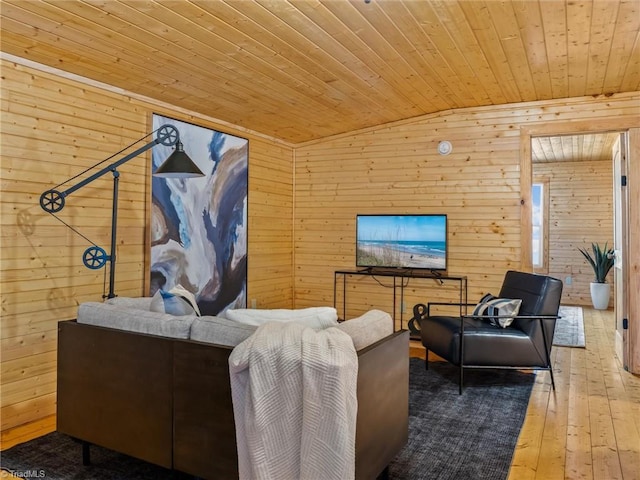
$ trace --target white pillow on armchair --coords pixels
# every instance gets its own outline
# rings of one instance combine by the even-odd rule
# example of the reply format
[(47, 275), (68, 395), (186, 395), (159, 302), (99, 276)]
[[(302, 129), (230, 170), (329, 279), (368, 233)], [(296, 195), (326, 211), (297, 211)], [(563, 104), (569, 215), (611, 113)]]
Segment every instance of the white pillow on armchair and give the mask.
[(311, 307), (300, 309), (230, 309), (220, 313), (218, 316), (249, 325), (253, 325), (257, 326), (270, 321), (285, 322), (296, 321), (316, 329), (323, 329), (338, 325), (338, 318), (336, 309), (332, 307)]

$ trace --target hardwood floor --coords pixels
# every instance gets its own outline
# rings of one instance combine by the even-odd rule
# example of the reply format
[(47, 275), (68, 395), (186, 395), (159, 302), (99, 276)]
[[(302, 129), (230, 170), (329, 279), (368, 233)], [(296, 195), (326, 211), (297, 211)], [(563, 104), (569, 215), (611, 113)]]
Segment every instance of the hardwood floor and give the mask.
[(7, 449), (15, 445), (26, 442), (37, 437), (43, 436), (56, 430), (56, 415), (51, 415), (39, 420), (17, 427), (3, 431), (0, 437), (0, 449), (3, 450)]
[[(556, 479), (621, 480), (640, 480), (640, 378), (624, 370), (615, 355), (614, 342), (615, 321), (613, 311), (599, 311), (583, 307), (585, 328), (586, 348), (553, 347), (552, 355), (556, 392), (552, 391), (547, 371), (538, 373), (512, 463), (508, 480), (551, 480)], [(411, 345), (411, 355), (424, 358), (424, 349), (416, 342)]]
[[(586, 348), (554, 347), (552, 351), (556, 389), (555, 394), (551, 388), (547, 372), (538, 373), (512, 463), (509, 480), (589, 479), (594, 480), (640, 480), (640, 378), (625, 371), (614, 354), (614, 317), (611, 311), (600, 311), (584, 308)], [(2, 432), (2, 450), (55, 430), (55, 417), (48, 417), (38, 422)], [(424, 357), (424, 349), (413, 342), (410, 355)]]
[(614, 352), (614, 316), (612, 311), (599, 311), (583, 308), (585, 326), (586, 348), (553, 347), (552, 353), (556, 392), (552, 391), (547, 371), (538, 374), (512, 463), (509, 480), (545, 480), (549, 479), (640, 480), (640, 377), (631, 374), (623, 369)]

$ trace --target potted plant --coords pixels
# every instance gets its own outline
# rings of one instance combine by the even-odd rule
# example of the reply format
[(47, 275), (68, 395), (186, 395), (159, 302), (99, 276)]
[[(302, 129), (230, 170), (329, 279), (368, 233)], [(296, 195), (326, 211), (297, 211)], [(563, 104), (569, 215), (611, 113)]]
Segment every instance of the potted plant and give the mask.
[(602, 249), (598, 243), (592, 243), (592, 253), (585, 249), (579, 247), (579, 250), (591, 266), (595, 275), (595, 281), (590, 283), (590, 289), (593, 308), (603, 310), (608, 308), (610, 293), (610, 285), (606, 283), (606, 278), (614, 263), (614, 250), (607, 248), (607, 242)]

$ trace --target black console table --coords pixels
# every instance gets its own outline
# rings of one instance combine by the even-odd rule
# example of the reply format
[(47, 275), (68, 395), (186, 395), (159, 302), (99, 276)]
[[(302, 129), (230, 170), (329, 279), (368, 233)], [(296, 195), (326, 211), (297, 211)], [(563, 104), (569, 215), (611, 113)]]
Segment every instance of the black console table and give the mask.
[[(433, 280), (442, 284), (446, 282), (458, 282), (459, 286), (459, 294), (458, 303), (460, 303), (460, 315), (466, 314), (467, 292), (467, 277), (442, 274), (430, 271), (410, 269), (384, 269), (368, 268), (359, 270), (338, 270), (334, 272), (334, 308), (337, 308), (337, 290), (340, 279), (342, 279), (342, 318), (347, 319), (347, 279), (352, 276), (360, 276), (387, 277), (392, 279), (393, 297), (393, 311), (392, 315), (394, 322), (394, 331), (395, 329), (395, 315), (397, 303), (397, 295), (399, 289), (400, 301), (401, 307), (404, 306), (404, 289), (408, 279), (428, 279)], [(404, 329), (403, 318), (403, 311), (404, 309), (400, 307), (400, 329)], [(411, 329), (412, 338), (420, 338), (413, 329)]]

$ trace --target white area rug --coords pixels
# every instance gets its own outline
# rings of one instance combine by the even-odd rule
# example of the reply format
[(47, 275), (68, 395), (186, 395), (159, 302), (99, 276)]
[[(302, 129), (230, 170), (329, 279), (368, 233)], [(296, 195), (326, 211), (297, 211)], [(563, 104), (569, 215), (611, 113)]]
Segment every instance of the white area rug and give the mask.
[(585, 340), (583, 314), (582, 307), (572, 306), (565, 306), (561, 305), (559, 312), (561, 318), (557, 321), (554, 334), (553, 345), (557, 346), (576, 347), (585, 348)]

